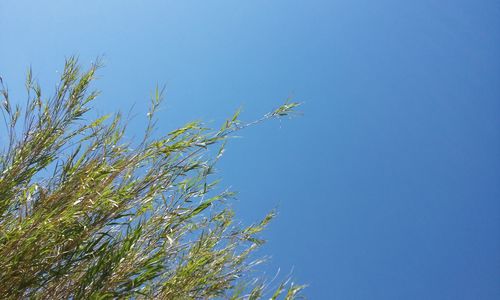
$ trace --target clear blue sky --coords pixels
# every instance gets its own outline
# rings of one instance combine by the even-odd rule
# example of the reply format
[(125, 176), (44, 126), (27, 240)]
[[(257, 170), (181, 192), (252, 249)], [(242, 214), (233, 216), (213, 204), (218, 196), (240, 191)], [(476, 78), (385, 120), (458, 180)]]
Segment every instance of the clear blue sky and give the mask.
[(261, 0), (243, 1), (119, 1), (115, 0), (55, 1), (4, 0), (0, 2), (0, 72), (15, 98), (23, 99), (22, 85), (26, 69), (30, 64), (49, 94), (65, 57), (78, 53), (84, 65), (103, 54), (106, 65), (97, 86), (104, 91), (95, 106), (99, 112), (126, 111), (135, 103), (136, 116), (132, 128), (142, 126), (147, 101), (156, 83), (167, 84), (167, 95), (159, 126), (164, 132), (193, 119), (205, 119), (215, 126), (242, 105), (244, 119), (253, 120), (290, 97), (303, 102), (304, 116), (289, 121), (271, 122), (244, 131), (241, 139), (233, 140), (219, 168), (223, 184), (241, 192), (235, 206), (242, 221), (252, 222), (276, 206), (281, 213), (265, 235), (270, 241), (261, 253), (273, 256), (264, 270), (272, 277), (279, 265), (284, 275), (293, 269), (295, 280), (310, 284), (307, 293), (311, 299), (500, 299), (500, 2), (491, 0), (473, 1), (332, 0), (326, 1)]

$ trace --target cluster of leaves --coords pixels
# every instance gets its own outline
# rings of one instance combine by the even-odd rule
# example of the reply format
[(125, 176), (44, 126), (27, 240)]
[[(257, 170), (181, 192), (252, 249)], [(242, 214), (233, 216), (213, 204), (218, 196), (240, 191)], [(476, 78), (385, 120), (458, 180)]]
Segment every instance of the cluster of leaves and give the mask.
[[(133, 145), (123, 139), (126, 127), (120, 114), (98, 118), (94, 121), (85, 121), (84, 115), (89, 109), (89, 103), (99, 94), (88, 89), (100, 64), (95, 63), (87, 70), (81, 70), (76, 59), (70, 58), (66, 63), (54, 95), (46, 100), (29, 70), (26, 82), (28, 100), (24, 109), (13, 105), (2, 81), (2, 111), (7, 131), (1, 134), (4, 150), (0, 154), (0, 294), (3, 299), (31, 298), (40, 299), (203, 299), (210, 298), (233, 299), (260, 299), (269, 292), (268, 298), (294, 299), (302, 288), (288, 281), (271, 290), (267, 281), (252, 277), (251, 268), (260, 261), (248, 257), (263, 241), (257, 236), (274, 216), (273, 212), (257, 224), (241, 228), (233, 221), (233, 213), (225, 201), (233, 196), (232, 192), (218, 190), (216, 182), (208, 179), (224, 149), (224, 143), (231, 134), (247, 125), (238, 121), (238, 113), (218, 130), (210, 130), (198, 122), (190, 123), (160, 138), (153, 138), (154, 115), (161, 101), (162, 91), (157, 89), (152, 101), (142, 142)], [(262, 118), (268, 119), (289, 114), (296, 104), (288, 103)]]

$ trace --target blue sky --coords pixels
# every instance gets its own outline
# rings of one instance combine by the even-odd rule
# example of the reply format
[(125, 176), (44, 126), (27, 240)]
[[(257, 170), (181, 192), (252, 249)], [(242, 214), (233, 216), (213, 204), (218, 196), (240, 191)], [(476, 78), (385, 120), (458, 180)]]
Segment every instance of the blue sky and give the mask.
[(0, 2), (0, 73), (15, 99), (25, 98), (22, 86), (27, 67), (31, 65), (47, 93), (51, 92), (65, 57), (78, 53), (84, 65), (102, 55), (106, 65), (96, 86), (104, 91), (95, 105), (97, 112), (127, 111), (135, 103), (133, 128), (142, 126), (149, 98), (157, 82), (167, 86), (166, 102), (160, 113), (159, 132), (167, 131), (193, 119), (203, 119), (216, 126), (241, 106), (244, 118), (252, 121), (290, 97), (303, 103), (303, 117), (258, 125), (241, 133), (242, 138), (233, 140), (218, 169), (224, 185), (240, 192), (234, 206), (241, 220), (250, 223), (277, 206), (280, 214), (264, 236), (270, 240), (261, 253), (272, 257), (264, 270), (271, 278), (280, 266), (283, 276), (292, 270), (296, 281), (310, 284), (306, 294), (312, 299), (500, 299), (500, 95), (500, 3), (496, 1), (401, 1), (391, 0), (307, 1), (284, 0), (222, 1), (96, 1), (43, 1), (5, 0)]

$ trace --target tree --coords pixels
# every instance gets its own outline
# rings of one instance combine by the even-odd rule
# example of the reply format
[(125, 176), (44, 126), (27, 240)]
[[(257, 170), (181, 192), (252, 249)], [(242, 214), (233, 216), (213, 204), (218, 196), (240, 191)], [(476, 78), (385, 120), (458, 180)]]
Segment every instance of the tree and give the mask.
[[(263, 278), (255, 278), (251, 268), (261, 261), (249, 257), (264, 241), (257, 236), (274, 216), (273, 211), (256, 224), (242, 228), (234, 223), (234, 212), (227, 206), (227, 200), (235, 196), (229, 191), (221, 191), (210, 175), (223, 152), (226, 140), (235, 132), (249, 125), (241, 122), (237, 113), (223, 124), (219, 130), (210, 130), (198, 122), (192, 122), (159, 138), (154, 138), (155, 113), (162, 99), (162, 91), (157, 88), (151, 104), (143, 139), (135, 144), (124, 140), (126, 125), (120, 114), (103, 116), (92, 121), (85, 121), (90, 104), (99, 94), (89, 88), (100, 65), (96, 63), (83, 72), (76, 58), (71, 58), (66, 61), (55, 95), (46, 99), (29, 69), (26, 81), (28, 100), (24, 109), (9, 100), (9, 94), (2, 81), (2, 110), (7, 132), (4, 152), (0, 152), (0, 294), (2, 298), (69, 299), (199, 299), (211, 298), (234, 299), (258, 299), (269, 293), (272, 299), (279, 297), (295, 298), (302, 288), (286, 280), (272, 290)], [(298, 103), (287, 103), (256, 122), (291, 114)]]

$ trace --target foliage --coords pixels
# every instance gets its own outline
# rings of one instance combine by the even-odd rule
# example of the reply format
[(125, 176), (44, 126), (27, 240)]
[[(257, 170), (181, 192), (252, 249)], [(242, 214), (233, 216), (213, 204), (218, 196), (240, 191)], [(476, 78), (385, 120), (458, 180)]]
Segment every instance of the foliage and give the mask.
[[(235, 225), (232, 211), (225, 203), (234, 193), (220, 190), (211, 178), (215, 164), (224, 151), (224, 143), (234, 132), (248, 125), (239, 121), (237, 113), (218, 130), (210, 130), (198, 122), (192, 122), (160, 138), (154, 138), (152, 132), (155, 127), (154, 115), (161, 101), (162, 91), (158, 88), (152, 100), (143, 139), (135, 145), (124, 140), (125, 125), (120, 114), (101, 117), (93, 121), (86, 121), (85, 117), (98, 93), (89, 89), (100, 63), (96, 63), (83, 72), (75, 58), (69, 58), (66, 63), (54, 96), (46, 98), (29, 70), (26, 82), (28, 100), (24, 109), (9, 100), (9, 94), (2, 81), (2, 112), (6, 127), (5, 149), (0, 154), (0, 294), (3, 299), (31, 298), (38, 299), (200, 299), (211, 298), (234, 299), (259, 299), (266, 295), (271, 298), (294, 299), (303, 288), (287, 281), (271, 292), (268, 281), (254, 277), (251, 268), (261, 261), (249, 257), (263, 242), (258, 235), (275, 214), (271, 213), (260, 222), (245, 228)], [(297, 103), (288, 103), (258, 121), (289, 115)]]

